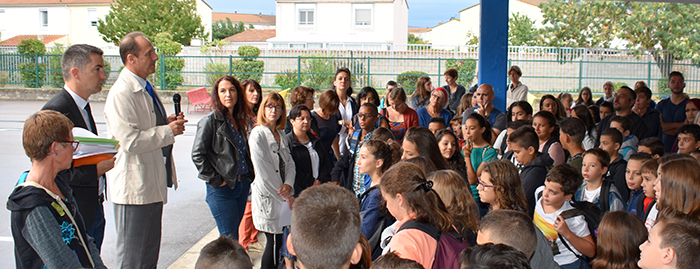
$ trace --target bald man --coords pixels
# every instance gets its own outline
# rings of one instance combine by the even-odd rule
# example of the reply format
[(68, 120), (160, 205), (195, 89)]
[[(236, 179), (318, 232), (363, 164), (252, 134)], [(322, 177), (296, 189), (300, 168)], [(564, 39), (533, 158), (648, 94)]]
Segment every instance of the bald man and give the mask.
[(493, 101), (495, 97), (493, 87), (488, 84), (483, 84), (478, 87), (473, 97), (473, 98), (477, 100), (477, 107), (469, 108), (462, 113), (462, 125), (464, 125), (469, 115), (475, 112), (485, 117), (491, 125), (493, 134), (492, 137), (494, 139), (505, 129), (507, 121), (506, 116), (503, 112), (493, 106)]

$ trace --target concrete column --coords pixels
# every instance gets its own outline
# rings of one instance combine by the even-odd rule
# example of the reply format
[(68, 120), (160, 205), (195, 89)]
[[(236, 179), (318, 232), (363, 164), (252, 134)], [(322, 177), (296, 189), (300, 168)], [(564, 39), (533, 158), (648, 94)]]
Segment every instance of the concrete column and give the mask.
[(478, 78), (479, 85), (486, 83), (493, 86), (495, 94), (494, 106), (505, 113), (506, 111), (507, 78), (508, 36), (508, 18), (509, 12), (508, 8), (509, 0), (481, 0), (481, 16), (479, 47)]

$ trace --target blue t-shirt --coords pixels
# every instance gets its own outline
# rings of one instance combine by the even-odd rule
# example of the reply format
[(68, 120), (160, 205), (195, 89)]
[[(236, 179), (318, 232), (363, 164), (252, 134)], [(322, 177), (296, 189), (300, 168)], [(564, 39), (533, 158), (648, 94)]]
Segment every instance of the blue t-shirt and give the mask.
[[(426, 107), (422, 107), (424, 108), (421, 108), (416, 111), (418, 115), (419, 121), (419, 126), (424, 127), (428, 128), (429, 127), (429, 123), (432, 117), (428, 112)], [(440, 117), (444, 118), (445, 122), (445, 126), (449, 127), (450, 125), (451, 127), (450, 122), (452, 118), (452, 114), (449, 110), (445, 109), (442, 109), (440, 113)]]
[[(657, 104), (656, 109), (662, 116), (664, 123), (677, 123), (686, 121), (685, 108), (687, 101), (688, 103), (689, 98), (684, 99), (682, 102), (676, 105), (671, 102), (670, 97), (662, 100)], [(671, 152), (674, 142), (677, 136), (664, 133), (662, 135), (662, 141), (664, 144), (665, 152)]]

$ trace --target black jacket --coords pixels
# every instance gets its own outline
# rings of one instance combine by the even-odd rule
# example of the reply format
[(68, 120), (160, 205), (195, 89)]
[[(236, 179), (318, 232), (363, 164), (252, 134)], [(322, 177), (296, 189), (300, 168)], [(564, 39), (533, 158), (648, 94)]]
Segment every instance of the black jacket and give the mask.
[[(533, 217), (536, 203), (535, 194), (535, 190), (539, 187), (543, 185), (548, 171), (548, 167), (553, 166), (553, 161), (547, 153), (538, 153), (537, 157), (529, 163), (523, 166), (520, 170), (521, 183), (523, 187), (528, 206), (528, 214)], [(510, 160), (514, 152), (507, 152), (502, 159)]]
[[(235, 187), (237, 181), (247, 179), (254, 180), (254, 173), (246, 136), (244, 132), (241, 135), (246, 146), (245, 151), (245, 156), (240, 156), (238, 151), (235, 147), (233, 133), (226, 120), (223, 114), (217, 111), (213, 111), (199, 121), (192, 150), (192, 159), (199, 172), (199, 178), (214, 187), (218, 187), (225, 181), (230, 188)], [(239, 158), (245, 158), (248, 165), (248, 173), (240, 177), (237, 176), (238, 170)]]
[(298, 197), (302, 190), (312, 186), (315, 180), (319, 180), (322, 184), (331, 181), (331, 170), (332, 166), (331, 159), (328, 155), (328, 151), (319, 138), (312, 135), (310, 131), (306, 133), (309, 137), (313, 147), (316, 151), (319, 157), (319, 166), (318, 177), (314, 179), (313, 174), (312, 165), (308, 148), (300, 142), (298, 140), (294, 132), (287, 133), (287, 136), (291, 142), (291, 154), (296, 166), (296, 174), (294, 187), (295, 193), (295, 197)]
[[(79, 167), (75, 167), (61, 171), (59, 175), (66, 180), (72, 189), (80, 212), (84, 219), (86, 227), (92, 227), (99, 204), (98, 198), (99, 184), (96, 165), (84, 165)], [(65, 89), (63, 89), (46, 103), (41, 110), (53, 110), (63, 114), (71, 120), (75, 127), (80, 127), (89, 130), (88, 125), (92, 125), (95, 135), (97, 131), (94, 121), (93, 116), (89, 115), (92, 123), (86, 123), (82, 116), (80, 110), (71, 96)]]
[(623, 203), (629, 200), (629, 194), (630, 192), (626, 182), (626, 172), (627, 160), (626, 162), (620, 154), (618, 157), (610, 163), (608, 167), (608, 171), (604, 178), (605, 179), (612, 181), (620, 194)]

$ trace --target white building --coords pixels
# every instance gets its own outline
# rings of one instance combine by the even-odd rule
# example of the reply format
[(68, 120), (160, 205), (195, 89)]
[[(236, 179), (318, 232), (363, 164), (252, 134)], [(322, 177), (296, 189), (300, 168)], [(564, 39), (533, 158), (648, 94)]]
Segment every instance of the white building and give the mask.
[[(480, 12), (480, 3), (459, 11), (459, 18), (453, 18), (432, 28), (426, 35), (425, 40), (435, 46), (446, 45), (463, 45), (467, 43), (469, 33), (478, 37), (480, 34)], [(546, 0), (511, 0), (509, 3), (509, 18), (512, 18), (514, 13), (519, 13), (521, 16), (524, 15), (535, 21), (535, 26), (541, 29), (543, 17), (542, 13), (538, 5), (542, 2), (546, 2)]]
[(270, 46), (274, 48), (317, 48), (346, 49), (353, 48), (357, 43), (357, 48), (382, 47), (388, 44), (407, 44), (408, 16), (408, 5), (406, 0), (323, 0), (319, 1), (305, 0), (277, 0), (276, 9), (276, 37), (269, 39)]
[[(83, 43), (101, 47), (114, 46), (104, 41), (97, 30), (97, 20), (103, 18), (109, 13), (112, 0), (0, 0), (0, 29), (1, 39), (6, 40), (21, 35), (37, 35), (41, 36), (66, 35), (64, 46)], [(197, 0), (197, 11), (201, 18), (206, 32), (211, 33), (212, 8), (202, 0)], [(193, 39), (193, 44), (198, 42)]]

